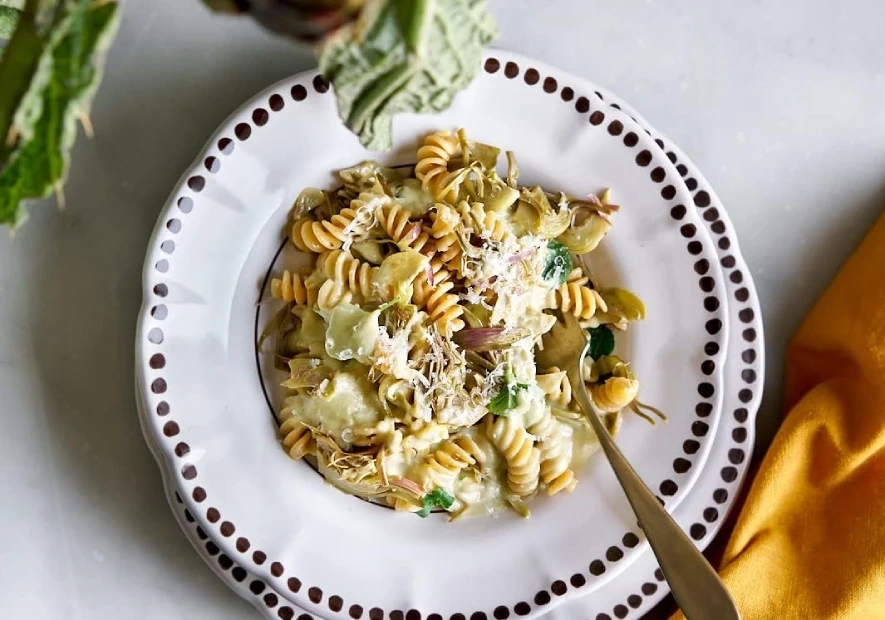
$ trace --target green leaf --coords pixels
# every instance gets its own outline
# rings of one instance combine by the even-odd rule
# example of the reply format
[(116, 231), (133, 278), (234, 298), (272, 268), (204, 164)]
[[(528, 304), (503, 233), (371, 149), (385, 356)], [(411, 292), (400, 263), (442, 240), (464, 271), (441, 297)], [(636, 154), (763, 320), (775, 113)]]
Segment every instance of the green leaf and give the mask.
[[(0, 157), (0, 224), (16, 224), (21, 214), (20, 206), (23, 200), (45, 197), (60, 188), (69, 167), (70, 151), (75, 139), (77, 119), (86, 117), (92, 97), (100, 79), (102, 55), (109, 45), (119, 20), (118, 4), (113, 1), (67, 0), (55, 18), (50, 33), (44, 36), (47, 0), (30, 0), (0, 65), (0, 121), (0, 136), (11, 130), (19, 138), (13, 148)], [(8, 86), (18, 94), (9, 94)]]
[(423, 518), (427, 517), (434, 508), (440, 508), (447, 510), (453, 505), (455, 498), (446, 492), (444, 489), (437, 488), (423, 496), (422, 501), (423, 506), (421, 510), (416, 513)]
[(488, 408), (492, 414), (506, 417), (509, 410), (514, 408), (518, 403), (518, 393), (528, 388), (528, 384), (523, 383), (505, 382), (502, 386), (499, 392), (490, 402)]
[[(12, 34), (17, 24), (21, 10), (13, 6), (5, 6), (0, 0), (0, 40), (8, 39)], [(3, 48), (0, 46), (0, 58), (3, 54)]]
[(589, 354), (594, 360), (598, 360), (604, 356), (610, 355), (614, 352), (615, 342), (614, 334), (611, 329), (604, 325), (599, 326), (587, 330), (590, 336), (590, 345)]
[(544, 280), (553, 287), (557, 288), (566, 282), (569, 274), (572, 271), (573, 265), (571, 254), (567, 247), (558, 241), (552, 240), (548, 243), (548, 251), (545, 266), (542, 273)]
[(359, 20), (335, 35), (325, 44), (320, 57), (320, 70), (335, 87), (340, 117), (367, 148), (389, 150), (392, 140), (392, 116), (401, 112), (430, 113), (440, 112), (448, 108), (456, 94), (467, 86), (479, 70), (483, 50), (497, 34), (497, 28), (485, 0), (373, 0), (367, 3)]

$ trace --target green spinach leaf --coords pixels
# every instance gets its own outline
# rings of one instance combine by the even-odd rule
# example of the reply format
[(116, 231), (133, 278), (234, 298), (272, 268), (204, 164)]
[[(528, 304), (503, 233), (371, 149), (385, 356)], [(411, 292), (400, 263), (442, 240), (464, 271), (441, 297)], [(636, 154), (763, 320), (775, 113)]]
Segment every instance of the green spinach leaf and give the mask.
[(421, 510), (417, 512), (418, 516), (424, 518), (428, 516), (434, 508), (441, 508), (447, 510), (453, 505), (455, 498), (446, 492), (444, 489), (438, 488), (424, 495), (422, 499), (423, 506)]
[(594, 360), (598, 360), (604, 356), (610, 355), (614, 352), (615, 342), (614, 334), (610, 328), (605, 325), (601, 325), (587, 330), (590, 336), (590, 345), (589, 354)]
[(545, 281), (552, 287), (557, 288), (566, 282), (569, 274), (572, 271), (573, 265), (571, 254), (567, 247), (558, 241), (552, 240), (548, 243), (548, 251), (545, 265), (542, 274)]

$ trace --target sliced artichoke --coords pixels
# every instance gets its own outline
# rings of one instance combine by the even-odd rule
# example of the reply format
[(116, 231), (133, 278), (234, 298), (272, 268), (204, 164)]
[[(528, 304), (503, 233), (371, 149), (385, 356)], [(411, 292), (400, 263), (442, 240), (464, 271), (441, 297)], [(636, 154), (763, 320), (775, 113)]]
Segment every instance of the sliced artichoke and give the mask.
[(433, 196), (422, 187), (421, 182), (414, 178), (406, 178), (397, 180), (389, 180), (389, 185), (394, 196), (402, 208), (408, 212), (413, 218), (423, 216), (435, 203)]
[(519, 197), (519, 191), (506, 184), (496, 176), (496, 178), (490, 181), (484, 193), (483, 200), (486, 210), (501, 213), (512, 207)]
[(557, 238), (567, 230), (571, 221), (571, 212), (567, 209), (554, 209), (542, 188), (536, 186), (530, 189), (523, 189), (520, 194), (518, 208), (514, 217), (519, 219), (525, 231), (549, 239)]
[(374, 265), (379, 265), (383, 262), (385, 255), (379, 242), (373, 239), (355, 242), (351, 246), (350, 250), (355, 256), (365, 261)]
[(467, 303), (462, 306), (464, 309), (464, 317), (466, 321), (471, 328), (479, 328), (488, 327), (491, 322), (491, 310), (482, 304)]
[(622, 288), (610, 288), (601, 290), (599, 292), (607, 306), (606, 314), (612, 316), (628, 321), (635, 321), (644, 320), (646, 313), (645, 306), (641, 299), (629, 290)]
[(401, 297), (405, 288), (411, 287), (412, 283), (418, 275), (424, 273), (429, 260), (426, 256), (412, 250), (405, 250), (391, 255), (384, 259), (376, 276), (375, 283), (383, 301), (389, 301)]
[(576, 254), (583, 254), (594, 250), (599, 244), (611, 228), (611, 224), (606, 217), (593, 211), (582, 223), (570, 227), (558, 236), (557, 240), (564, 244), (569, 250)]
[(292, 219), (296, 220), (310, 212), (321, 207), (327, 210), (331, 209), (331, 203), (329, 195), (326, 191), (311, 187), (303, 189), (294, 202), (292, 213)]
[(281, 384), (285, 388), (296, 390), (314, 390), (318, 388), (324, 380), (330, 380), (334, 374), (334, 370), (321, 364), (320, 360), (311, 358), (295, 358), (288, 362), (290, 375), (288, 379)]

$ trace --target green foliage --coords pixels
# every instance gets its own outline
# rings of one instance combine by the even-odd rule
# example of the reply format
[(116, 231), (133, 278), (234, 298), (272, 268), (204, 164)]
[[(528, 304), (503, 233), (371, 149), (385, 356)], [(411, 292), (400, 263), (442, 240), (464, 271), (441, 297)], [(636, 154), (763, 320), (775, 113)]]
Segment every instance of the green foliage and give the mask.
[(24, 200), (45, 197), (60, 189), (67, 172), (78, 119), (87, 117), (91, 100), (100, 78), (101, 59), (115, 32), (119, 18), (117, 1), (75, 0), (29, 0), (21, 13), (18, 25), (0, 61), (0, 136), (7, 137), (0, 147), (0, 224), (15, 225), (21, 216), (21, 204)]
[(438, 507), (447, 510), (454, 504), (454, 497), (449, 494), (443, 489), (437, 488), (423, 496), (422, 501), (423, 506), (421, 510), (417, 512), (418, 516), (424, 518), (428, 516), (434, 508)]
[[(11, 36), (17, 24), (22, 7), (4, 4), (5, 0), (0, 0), (0, 43)], [(3, 54), (3, 48), (0, 46), (0, 58)]]
[(615, 342), (614, 334), (610, 328), (605, 325), (601, 325), (587, 330), (590, 336), (590, 348), (588, 353), (595, 361), (614, 352)]
[(499, 392), (490, 402), (488, 408), (492, 414), (507, 417), (507, 412), (518, 404), (517, 396), (520, 391), (528, 388), (528, 385), (524, 383), (504, 383)]
[(516, 382), (512, 372), (512, 368), (508, 365), (505, 372), (505, 378), (498, 393), (490, 402), (488, 408), (492, 414), (507, 417), (509, 410), (514, 408), (518, 403), (518, 393), (528, 388), (528, 384)]
[(553, 287), (557, 288), (566, 282), (569, 275), (573, 267), (573, 262), (569, 249), (560, 242), (551, 240), (548, 244), (548, 251), (545, 266), (542, 273), (544, 280)]
[(455, 95), (469, 84), (479, 70), (483, 50), (497, 34), (496, 26), (484, 0), (375, 0), (367, 4), (358, 22), (333, 36), (322, 49), (320, 60), (321, 71), (334, 85), (341, 117), (367, 148), (385, 150), (391, 147), (392, 115), (403, 112), (426, 113), (440, 112), (449, 107)]

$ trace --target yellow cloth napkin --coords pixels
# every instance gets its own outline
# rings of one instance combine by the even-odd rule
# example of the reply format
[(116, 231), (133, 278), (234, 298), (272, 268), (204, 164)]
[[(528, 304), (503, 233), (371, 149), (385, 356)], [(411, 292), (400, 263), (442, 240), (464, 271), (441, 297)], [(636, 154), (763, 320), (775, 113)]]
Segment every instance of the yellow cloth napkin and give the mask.
[(785, 420), (757, 473), (724, 553), (720, 573), (733, 595), (744, 620), (885, 620), (885, 219), (883, 215), (823, 295), (792, 340), (787, 357)]

